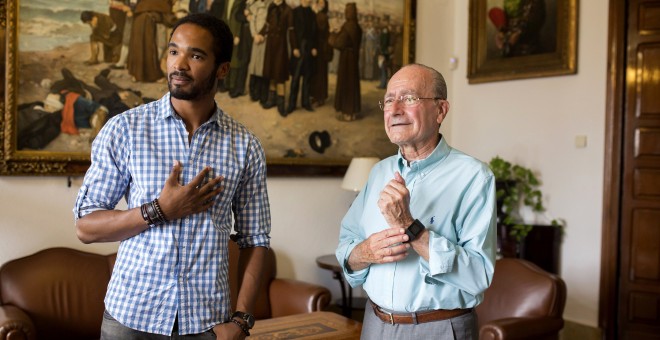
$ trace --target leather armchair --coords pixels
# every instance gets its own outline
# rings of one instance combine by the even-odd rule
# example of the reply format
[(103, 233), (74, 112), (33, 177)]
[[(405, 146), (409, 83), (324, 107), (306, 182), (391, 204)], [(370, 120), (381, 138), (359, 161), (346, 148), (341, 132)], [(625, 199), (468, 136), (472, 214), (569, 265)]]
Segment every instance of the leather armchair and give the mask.
[(481, 340), (502, 339), (557, 339), (564, 323), (562, 316), (566, 299), (566, 287), (564, 281), (557, 276), (547, 272), (530, 262), (521, 259), (503, 258), (496, 261), (495, 273), (490, 287), (486, 290), (484, 300), (476, 309), (478, 317)]
[[(100, 329), (104, 307), (103, 301), (115, 260), (117, 254), (105, 255), (94, 254), (67, 248), (50, 248), (25, 257), (6, 262), (0, 269), (0, 340), (55, 338), (62, 339), (99, 339)], [(329, 305), (331, 297), (328, 288), (300, 281), (276, 278), (275, 254), (271, 248), (268, 253), (262, 278), (262, 282), (255, 312), (255, 318), (260, 319), (322, 310)], [(237, 296), (238, 278), (238, 248), (234, 242), (230, 242), (230, 287), (233, 302)]]
[[(331, 299), (330, 291), (326, 288), (321, 286), (296, 280), (276, 278), (276, 258), (272, 247), (268, 252), (262, 274), (261, 286), (255, 305), (254, 316), (258, 320), (303, 313), (309, 313), (326, 309), (330, 303)], [(230, 287), (233, 309), (237, 300), (238, 288), (238, 270), (239, 248), (235, 242), (229, 241), (229, 252), (230, 262), (229, 266), (230, 278)]]

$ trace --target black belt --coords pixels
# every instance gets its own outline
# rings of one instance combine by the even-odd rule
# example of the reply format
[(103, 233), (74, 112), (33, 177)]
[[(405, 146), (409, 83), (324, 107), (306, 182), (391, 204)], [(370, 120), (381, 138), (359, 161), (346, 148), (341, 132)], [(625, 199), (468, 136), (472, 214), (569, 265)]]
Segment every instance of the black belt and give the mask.
[(370, 300), (375, 315), (385, 323), (396, 324), (416, 324), (449, 319), (472, 312), (472, 308), (466, 309), (443, 310), (443, 309), (420, 312), (406, 313), (390, 313), (382, 310), (380, 307)]

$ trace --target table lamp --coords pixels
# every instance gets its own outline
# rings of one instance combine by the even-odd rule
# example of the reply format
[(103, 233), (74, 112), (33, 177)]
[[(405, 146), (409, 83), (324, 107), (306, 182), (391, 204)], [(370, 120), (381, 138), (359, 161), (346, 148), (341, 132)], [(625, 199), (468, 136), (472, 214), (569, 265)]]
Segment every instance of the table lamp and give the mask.
[(350, 191), (359, 192), (365, 185), (372, 167), (380, 160), (375, 157), (354, 157), (351, 161), (341, 184), (341, 188)]
[[(365, 298), (357, 298), (355, 302), (353, 300), (353, 290), (351, 286), (344, 281), (342, 270), (334, 254), (319, 257), (316, 261), (321, 268), (333, 270), (333, 278), (339, 281), (342, 296), (341, 301), (342, 314), (347, 317), (352, 318), (353, 306), (363, 306), (367, 303)], [(369, 174), (372, 168), (380, 160), (375, 157), (353, 157), (345, 174), (340, 188), (358, 193), (363, 189), (368, 179)]]

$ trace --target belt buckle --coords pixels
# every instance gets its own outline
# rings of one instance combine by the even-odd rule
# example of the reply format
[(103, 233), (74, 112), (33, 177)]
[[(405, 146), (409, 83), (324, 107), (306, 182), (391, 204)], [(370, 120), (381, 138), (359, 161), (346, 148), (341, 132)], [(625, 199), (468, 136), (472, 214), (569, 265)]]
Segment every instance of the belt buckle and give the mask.
[(388, 312), (381, 309), (381, 311), (389, 316), (391, 326), (392, 325), (394, 325), (393, 313)]

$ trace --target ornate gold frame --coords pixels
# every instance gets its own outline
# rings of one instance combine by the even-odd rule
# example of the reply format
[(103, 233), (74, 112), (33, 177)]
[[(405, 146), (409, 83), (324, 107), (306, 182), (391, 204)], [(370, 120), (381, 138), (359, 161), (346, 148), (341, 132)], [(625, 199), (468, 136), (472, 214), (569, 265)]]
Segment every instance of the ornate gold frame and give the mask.
[(6, 79), (0, 86), (0, 94), (3, 101), (0, 109), (0, 175), (75, 175), (82, 174), (89, 165), (90, 157), (83, 153), (62, 153), (31, 151), (16, 151), (16, 135), (17, 127), (16, 123), (18, 76), (17, 72), (18, 66), (17, 28), (18, 18), (18, 0), (0, 0), (0, 58), (4, 59), (0, 70)]
[[(34, 151), (17, 150), (17, 97), (19, 76), (18, 63), (19, 54), (18, 47), (18, 14), (19, 0), (0, 0), (0, 63), (0, 71), (4, 76), (5, 81), (0, 83), (0, 175), (20, 176), (25, 175), (48, 175), (71, 176), (84, 174), (90, 163), (90, 154), (83, 152), (68, 152)], [(280, 176), (342, 176), (351, 159), (268, 158), (268, 174)], [(387, 0), (391, 1), (403, 1), (404, 7), (404, 22), (403, 33), (404, 37), (403, 56), (404, 64), (411, 62), (414, 58), (415, 14), (416, 0)], [(357, 0), (359, 6), (362, 0)]]
[(487, 54), (487, 27), (492, 24), (488, 22), (488, 0), (470, 0), (469, 19), (469, 36), (468, 67), (467, 76), (470, 84), (518, 79), (573, 74), (577, 72), (577, 46), (578, 0), (546, 0), (546, 2), (553, 2), (556, 7), (556, 50), (552, 53), (542, 53), (525, 56), (511, 57), (489, 58)]

